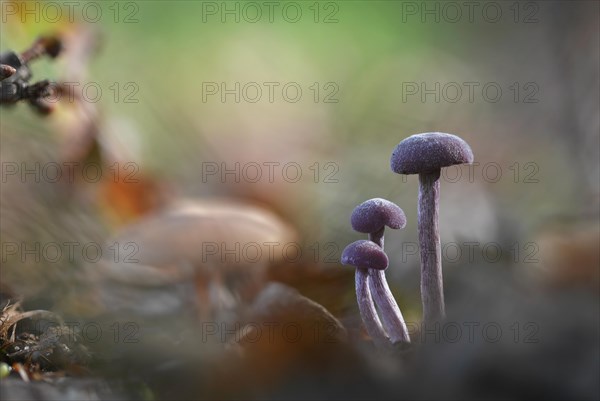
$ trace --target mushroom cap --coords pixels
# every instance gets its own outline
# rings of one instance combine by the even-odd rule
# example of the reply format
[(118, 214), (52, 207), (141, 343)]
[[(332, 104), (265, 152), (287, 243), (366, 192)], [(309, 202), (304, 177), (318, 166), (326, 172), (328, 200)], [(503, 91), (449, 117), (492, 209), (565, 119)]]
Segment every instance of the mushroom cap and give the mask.
[(380, 198), (373, 198), (362, 203), (355, 208), (351, 216), (351, 224), (354, 230), (363, 233), (374, 233), (387, 226), (393, 229), (400, 229), (405, 227), (406, 223), (406, 218), (405, 214), (401, 208), (393, 202)]
[(342, 253), (341, 262), (346, 265), (350, 265), (361, 268), (366, 268), (380, 270), (384, 270), (388, 267), (389, 261), (387, 256), (383, 250), (378, 245), (371, 241), (365, 240), (358, 240), (348, 245)]
[[(226, 285), (221, 287), (241, 298), (240, 302), (246, 302), (254, 293), (254, 288), (260, 288), (266, 284), (266, 272), (270, 267), (286, 260), (281, 246), (297, 241), (295, 230), (280, 218), (268, 210), (244, 203), (226, 199), (208, 200), (180, 200), (127, 226), (106, 242), (102, 257), (90, 271), (93, 276), (99, 307), (104, 311), (136, 317), (174, 316), (185, 311), (189, 307), (205, 301), (197, 289), (201, 287), (221, 288), (215, 277), (220, 276)], [(209, 303), (202, 306), (214, 311), (222, 307), (213, 301), (214, 294)], [(275, 245), (269, 249), (268, 244)]]
[(405, 139), (398, 144), (394, 150), (391, 157), (391, 168), (395, 173), (404, 174), (413, 174), (434, 172), (444, 167), (473, 162), (473, 154), (471, 149), (465, 141), (457, 136), (445, 133), (436, 132), (434, 133), (425, 133), (413, 135)]
[[(203, 272), (211, 273), (217, 267), (226, 271), (244, 271), (248, 269), (263, 269), (270, 265), (278, 263), (285, 259), (285, 255), (277, 247), (271, 257), (267, 243), (287, 244), (296, 241), (295, 231), (283, 220), (270, 211), (259, 207), (227, 199), (199, 200), (184, 200), (173, 203), (161, 211), (148, 216), (128, 225), (106, 242), (107, 246), (116, 243), (123, 248), (122, 252), (127, 254), (131, 253), (136, 262), (132, 263), (124, 257), (120, 258), (116, 264), (122, 271), (132, 271), (132, 265), (145, 266), (152, 266), (163, 271), (174, 265), (180, 266), (187, 265), (193, 266), (196, 273)], [(240, 249), (250, 243), (253, 250), (260, 249), (255, 260), (255, 252), (246, 258)], [(126, 244), (135, 244), (135, 252), (125, 249)], [(112, 260), (114, 255), (106, 252), (107, 259)], [(239, 249), (228, 256), (227, 251)], [(135, 283), (142, 280), (133, 275)], [(175, 272), (169, 272), (170, 277), (176, 276)], [(217, 249), (212, 248), (213, 243)]]

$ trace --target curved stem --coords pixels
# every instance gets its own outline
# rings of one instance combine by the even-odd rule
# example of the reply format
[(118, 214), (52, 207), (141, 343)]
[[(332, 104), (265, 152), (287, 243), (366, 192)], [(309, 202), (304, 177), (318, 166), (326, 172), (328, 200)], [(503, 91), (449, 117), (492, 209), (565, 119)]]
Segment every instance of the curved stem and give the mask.
[(388, 339), (383, 329), (375, 308), (369, 287), (368, 281), (369, 278), (367, 269), (360, 268), (356, 268), (355, 280), (356, 284), (356, 295), (361, 316), (369, 335), (378, 347), (383, 347), (387, 345)]
[(435, 172), (426, 174), (419, 174), (418, 221), (418, 231), (421, 261), (421, 294), (423, 306), (423, 317), (425, 322), (434, 322), (444, 319), (445, 313), (441, 259), (441, 249), (438, 224), (439, 214), (440, 169)]
[[(402, 314), (395, 299), (392, 294), (386, 279), (385, 271), (381, 270), (369, 269), (369, 285), (374, 298), (381, 314), (383, 324), (392, 344), (399, 342), (410, 342), (409, 334)], [(375, 233), (369, 234), (369, 239), (384, 249), (384, 227), (381, 230)]]
[(380, 311), (383, 324), (389, 336), (390, 342), (393, 344), (400, 342), (410, 343), (410, 339), (408, 331), (402, 314), (393, 296), (386, 280), (385, 271), (381, 270), (369, 269), (369, 276), (370, 279), (369, 284), (377, 305)]

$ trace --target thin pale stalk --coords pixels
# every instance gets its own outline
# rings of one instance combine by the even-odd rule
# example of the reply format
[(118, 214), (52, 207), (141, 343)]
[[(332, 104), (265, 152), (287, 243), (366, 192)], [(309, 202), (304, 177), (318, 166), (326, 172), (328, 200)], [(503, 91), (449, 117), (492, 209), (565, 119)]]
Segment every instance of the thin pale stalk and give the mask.
[(369, 277), (367, 269), (360, 268), (356, 268), (355, 280), (356, 282), (356, 295), (360, 313), (368, 334), (373, 340), (378, 347), (384, 348), (388, 343), (388, 339), (383, 329), (376, 310), (369, 287)]
[(445, 312), (441, 258), (441, 248), (438, 224), (439, 214), (440, 170), (434, 173), (424, 174), (419, 174), (418, 221), (418, 231), (421, 261), (421, 294), (423, 306), (423, 318), (426, 323), (436, 322), (445, 318)]
[[(369, 269), (369, 285), (376, 304), (381, 314), (381, 320), (392, 344), (399, 342), (410, 342), (409, 334), (401, 311), (390, 289), (385, 275), (385, 271), (381, 270)], [(383, 249), (384, 245), (384, 228), (377, 233), (369, 234), (369, 239), (377, 244)]]

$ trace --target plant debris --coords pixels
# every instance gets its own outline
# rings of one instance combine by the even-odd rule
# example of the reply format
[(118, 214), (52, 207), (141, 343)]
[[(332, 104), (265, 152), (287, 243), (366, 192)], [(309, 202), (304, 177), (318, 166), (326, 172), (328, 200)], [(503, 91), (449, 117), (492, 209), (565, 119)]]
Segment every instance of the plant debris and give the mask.
[(0, 360), (9, 367), (9, 375), (19, 377), (24, 381), (46, 381), (69, 374), (80, 374), (86, 371), (85, 365), (90, 362), (90, 354), (86, 347), (81, 343), (78, 333), (71, 327), (65, 325), (61, 317), (49, 311), (44, 310), (22, 311), (20, 301), (4, 305), (0, 319)]

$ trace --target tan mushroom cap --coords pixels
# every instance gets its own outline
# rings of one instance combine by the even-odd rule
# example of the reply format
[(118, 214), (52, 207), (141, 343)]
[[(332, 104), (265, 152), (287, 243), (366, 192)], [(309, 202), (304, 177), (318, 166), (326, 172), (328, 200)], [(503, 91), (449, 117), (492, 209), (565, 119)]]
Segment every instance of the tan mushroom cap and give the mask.
[[(106, 305), (111, 309), (115, 309), (119, 299), (126, 301), (132, 309), (153, 310), (149, 314), (179, 307), (184, 301), (185, 294), (176, 293), (187, 284), (209, 283), (214, 275), (229, 276), (243, 280), (263, 282), (269, 267), (285, 261), (283, 247), (297, 240), (295, 231), (277, 215), (263, 208), (231, 200), (180, 201), (161, 212), (151, 215), (126, 227), (107, 242), (101, 263), (94, 267), (98, 280), (104, 283), (102, 287), (104, 302), (112, 303), (111, 298), (115, 299), (114, 305)], [(154, 304), (145, 308), (143, 304), (146, 299)], [(119, 257), (115, 260), (115, 247), (119, 248)]]
[[(119, 233), (107, 241), (108, 246), (116, 243), (122, 249), (120, 257), (116, 264), (124, 268), (133, 267), (128, 265), (148, 266), (171, 269), (180, 264), (192, 265), (196, 269), (203, 269), (209, 266), (215, 267), (240, 268), (247, 267), (262, 268), (281, 261), (283, 257), (282, 247), (297, 240), (293, 229), (279, 217), (266, 209), (230, 200), (180, 201), (163, 212), (151, 215), (122, 229)], [(115, 253), (105, 253), (109, 261)], [(182, 275), (183, 271), (179, 270), (170, 273)], [(135, 278), (139, 280), (144, 281), (144, 278)]]

